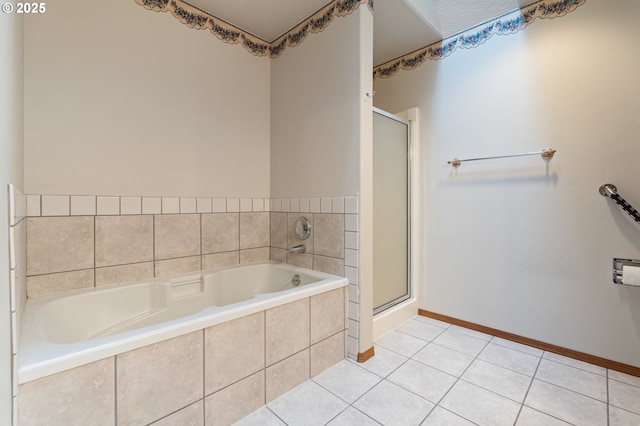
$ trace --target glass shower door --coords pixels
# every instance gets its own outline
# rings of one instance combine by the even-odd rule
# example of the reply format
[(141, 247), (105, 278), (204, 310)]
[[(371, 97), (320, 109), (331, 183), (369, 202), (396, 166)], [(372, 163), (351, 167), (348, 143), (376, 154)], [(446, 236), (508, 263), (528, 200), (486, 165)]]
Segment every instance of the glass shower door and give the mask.
[(409, 123), (387, 112), (374, 108), (373, 121), (373, 289), (374, 315), (390, 307), (410, 298), (410, 222), (409, 218), (410, 206), (410, 162)]

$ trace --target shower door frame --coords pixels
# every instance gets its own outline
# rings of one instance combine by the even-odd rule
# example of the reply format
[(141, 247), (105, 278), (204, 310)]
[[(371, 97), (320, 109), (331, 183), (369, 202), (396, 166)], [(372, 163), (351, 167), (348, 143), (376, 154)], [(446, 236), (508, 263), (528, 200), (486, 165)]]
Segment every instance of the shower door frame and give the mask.
[[(406, 294), (384, 304), (373, 308), (373, 316), (383, 313), (389, 309), (413, 298), (412, 267), (412, 213), (412, 164), (413, 160), (412, 133), (412, 129), (411, 122), (374, 106), (372, 114), (378, 114), (403, 124), (407, 126), (407, 174), (406, 179), (407, 203), (406, 208), (407, 218), (407, 238), (406, 281), (407, 289)], [(375, 274), (373, 290), (375, 293)], [(376, 244), (374, 239), (374, 245)]]

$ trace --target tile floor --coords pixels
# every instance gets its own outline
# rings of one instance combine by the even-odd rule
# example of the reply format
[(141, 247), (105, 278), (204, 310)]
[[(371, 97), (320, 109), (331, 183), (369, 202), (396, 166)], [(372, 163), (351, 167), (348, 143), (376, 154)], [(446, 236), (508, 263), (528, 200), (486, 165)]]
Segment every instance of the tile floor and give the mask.
[(237, 425), (300, 425), (304, 426), (321, 425), (420, 425), (435, 426), (493, 425), (544, 426), (567, 425), (640, 425), (640, 378), (628, 375), (436, 320), (417, 316), (375, 341), (375, 357), (364, 363), (345, 360), (309, 380), (240, 421)]

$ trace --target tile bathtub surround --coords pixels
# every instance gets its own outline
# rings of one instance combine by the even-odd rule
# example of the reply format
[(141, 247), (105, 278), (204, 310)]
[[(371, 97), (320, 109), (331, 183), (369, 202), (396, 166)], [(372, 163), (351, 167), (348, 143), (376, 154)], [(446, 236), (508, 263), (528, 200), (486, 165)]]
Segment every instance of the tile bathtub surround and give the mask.
[(121, 354), (116, 356), (117, 409), (117, 424), (147, 424), (170, 414), (203, 398), (203, 333), (200, 331), (191, 333)]
[(154, 240), (155, 260), (177, 258), (197, 255), (201, 255), (201, 240), (200, 215), (196, 214), (176, 215), (167, 215), (163, 214), (154, 216), (154, 229), (155, 235)]
[(19, 424), (23, 426), (36, 426), (45, 424), (56, 425), (115, 425), (115, 361), (112, 357), (92, 363), (21, 385), (18, 399), (19, 403)]
[(234, 213), (217, 213), (213, 214), (202, 214), (202, 248), (204, 254), (234, 251), (239, 249), (239, 215)]
[[(359, 324), (359, 288), (358, 253), (359, 247), (358, 216), (359, 206), (357, 197), (336, 197), (332, 198), (313, 198), (275, 199), (271, 200), (271, 259), (324, 272), (347, 277), (349, 281), (348, 300), (348, 316), (350, 323), (348, 328), (347, 347), (348, 356), (355, 359), (359, 352), (358, 334)], [(303, 216), (311, 221), (312, 229), (311, 235), (307, 240), (301, 241), (294, 232), (294, 224), (296, 219)], [(289, 253), (289, 248), (299, 244), (306, 244), (306, 254)]]
[(415, 317), (376, 341), (376, 356), (363, 363), (345, 360), (334, 365), (240, 421), (238, 425), (271, 424), (290, 425), (339, 424), (458, 425), (513, 425), (517, 426), (540, 425), (640, 425), (640, 378), (589, 364), (425, 317)]
[[(25, 195), (24, 210), (28, 218), (29, 249), (28, 296), (33, 297), (82, 288), (168, 276), (195, 270), (229, 266), (263, 260), (273, 260), (346, 277), (349, 281), (349, 302), (348, 353), (352, 358), (358, 355), (359, 300), (358, 279), (358, 197), (293, 198), (295, 199), (172, 197)], [(294, 231), (294, 221), (301, 216), (307, 217), (313, 226), (311, 235), (306, 241), (299, 240)], [(290, 253), (289, 248), (299, 244), (306, 245), (306, 253)]]
[[(345, 277), (345, 215), (341, 213), (325, 213), (275, 212), (271, 211), (270, 235), (271, 239), (271, 259)], [(295, 233), (295, 221), (300, 217), (305, 217), (310, 221), (312, 231), (310, 237), (302, 241)], [(305, 246), (305, 253), (289, 253), (290, 248), (301, 244)], [(349, 239), (357, 238), (352, 231)]]
[[(209, 394), (219, 390), (265, 368), (265, 312), (261, 312), (234, 320), (205, 329), (204, 333), (205, 345), (205, 393)], [(234, 347), (236, 351), (220, 350), (216, 348), (229, 348)]]
[(154, 260), (154, 222), (152, 216), (133, 215), (135, 216), (99, 216), (95, 218), (95, 266), (100, 267), (148, 262)]
[[(357, 256), (358, 244), (357, 219), (358, 205), (356, 197), (276, 199), (145, 197), (47, 196), (30, 195), (25, 198), (25, 209), (29, 216), (32, 254), (29, 277), (97, 268), (119, 267), (113, 270), (95, 270), (95, 285), (149, 278), (146, 262), (154, 262), (154, 275), (158, 275), (156, 269), (165, 274), (188, 270), (195, 260), (174, 262), (176, 269), (163, 260), (202, 256), (202, 267), (226, 266), (261, 259), (270, 259), (350, 277), (350, 284), (357, 286)], [(312, 224), (312, 236), (303, 242), (296, 237), (292, 226), (299, 216), (307, 216)], [(51, 276), (49, 282), (59, 284), (53, 289), (43, 288), (30, 292), (31, 296), (84, 287), (86, 283), (61, 281)], [(289, 254), (288, 248), (301, 243), (307, 247), (306, 254)], [(246, 251), (243, 256), (237, 251), (269, 247), (269, 254), (264, 250)], [(49, 264), (38, 265), (40, 257), (49, 259)], [(245, 211), (252, 206), (253, 212), (239, 212), (242, 200)], [(84, 256), (82, 260), (67, 256), (68, 253)], [(351, 292), (353, 302), (357, 304), (357, 292)], [(92, 261), (91, 247), (94, 243), (96, 252)], [(97, 212), (96, 216), (79, 214)], [(159, 214), (165, 210), (177, 213)], [(36, 241), (45, 241), (41, 245), (35, 246)], [(70, 242), (77, 239), (80, 245)], [(91, 220), (95, 229), (93, 237)], [(70, 204), (70, 210), (62, 208)], [(124, 265), (139, 265), (129, 268)]]
[[(20, 385), (20, 425), (43, 425), (157, 424), (230, 425), (312, 377), (345, 359), (345, 330), (336, 324), (331, 330), (335, 333), (315, 343), (310, 342), (310, 330), (325, 330), (327, 323), (335, 324), (333, 316), (345, 306), (345, 290), (341, 288), (163, 341)], [(264, 343), (278, 334), (285, 341), (302, 342), (292, 350), (276, 349)], [(312, 306), (326, 309), (324, 315), (309, 311)], [(297, 328), (300, 322), (304, 322), (307, 332)], [(270, 352), (280, 354), (277, 358), (266, 356)], [(293, 334), (292, 340), (286, 337), (289, 333)]]
[(310, 345), (310, 339), (309, 328), (310, 320), (309, 299), (303, 299), (298, 301), (277, 307), (267, 311), (266, 318), (266, 364), (269, 366), (286, 358), (306, 348)]
[(269, 260), (269, 212), (264, 212), (252, 213), (201, 213), (157, 215), (27, 217), (27, 291), (29, 298), (83, 288), (169, 276), (209, 268), (227, 266), (264, 260)]
[(255, 213), (245, 213), (240, 215), (239, 233), (240, 235), (240, 248), (244, 249), (266, 247), (270, 246), (270, 214), (265, 212), (257, 212)]
[(27, 219), (27, 275), (30, 276), (94, 268), (94, 216), (80, 216), (78, 217), (59, 217), (33, 218)]

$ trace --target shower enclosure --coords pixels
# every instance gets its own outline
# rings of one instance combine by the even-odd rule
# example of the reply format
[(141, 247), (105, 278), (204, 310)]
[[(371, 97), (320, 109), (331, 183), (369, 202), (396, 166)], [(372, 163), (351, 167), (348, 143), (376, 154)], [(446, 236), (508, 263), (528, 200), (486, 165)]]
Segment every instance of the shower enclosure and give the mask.
[(410, 123), (396, 116), (374, 107), (373, 120), (373, 296), (374, 315), (411, 298), (410, 232), (411, 190), (410, 186), (411, 166)]

